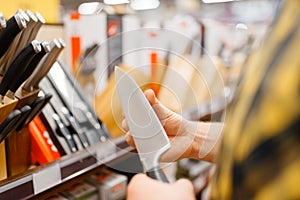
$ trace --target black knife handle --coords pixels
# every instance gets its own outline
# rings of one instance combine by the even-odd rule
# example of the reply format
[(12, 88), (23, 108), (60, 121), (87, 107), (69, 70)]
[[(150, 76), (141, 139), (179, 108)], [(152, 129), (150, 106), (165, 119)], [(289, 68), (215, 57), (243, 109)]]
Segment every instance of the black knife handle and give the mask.
[(59, 131), (66, 141), (69, 147), (71, 152), (73, 152), (73, 153), (77, 151), (77, 148), (75, 143), (71, 134), (64, 124), (62, 122), (57, 114), (53, 114), (53, 118), (56, 123), (57, 126)]
[(3, 141), (9, 134), (13, 128), (15, 124), (20, 117), (21, 115), (21, 111), (19, 110), (15, 110), (13, 111), (12, 111), (2, 123), (1, 125), (0, 123), (0, 143), (4, 142)]
[(26, 28), (26, 24), (25, 19), (21, 15), (17, 13), (7, 21), (6, 26), (6, 28), (0, 31), (0, 44), (1, 42), (0, 50), (0, 58), (3, 56), (8, 49), (10, 45), (11, 44), (18, 33), (25, 28)]
[(34, 102), (30, 104), (31, 109), (29, 113), (25, 116), (24, 117), (22, 116), (19, 120), (19, 122), (16, 128), (16, 131), (19, 131), (17, 132), (21, 131), (26, 123), (25, 123), (30, 115), (31, 113), (35, 111), (37, 106), (42, 103), (43, 103), (44, 99), (44, 97), (37, 97), (34, 101)]
[(49, 102), (52, 97), (52, 94), (48, 93), (46, 94), (45, 94), (44, 98), (43, 96), (44, 99), (41, 105), (36, 106), (36, 108), (31, 111), (33, 112), (31, 112), (26, 120), (25, 124), (27, 124), (33, 120), (34, 118), (40, 114), (42, 110)]
[(30, 113), (32, 109), (30, 106), (26, 105), (20, 109), (21, 113), (21, 115), (17, 122), (15, 124), (12, 130), (10, 131), (16, 131), (14, 130), (21, 131), (21, 129), (18, 130), (18, 128), (23, 121), (26, 120), (26, 119)]
[(151, 177), (150, 178), (158, 180), (165, 183), (169, 183), (169, 182), (167, 178), (164, 173), (159, 166), (158, 167), (154, 167), (154, 168), (146, 172), (147, 176)]
[(14, 94), (17, 90), (22, 84), (33, 72), (41, 60), (50, 50), (50, 46), (48, 42), (44, 42), (40, 44), (43, 46), (41, 47), (43, 47), (41, 51), (35, 55), (29, 63), (24, 72), (23, 72), (21, 77), (13, 82), (12, 83), (9, 89), (11, 91), (12, 91)]
[(3, 97), (4, 96), (8, 90), (10, 86), (14, 81), (19, 79), (22, 75), (28, 64), (31, 60), (35, 54), (41, 51), (41, 47), (39, 42), (35, 40), (34, 40), (23, 49), (15, 58), (8, 69), (4, 76), (0, 85), (0, 93)]

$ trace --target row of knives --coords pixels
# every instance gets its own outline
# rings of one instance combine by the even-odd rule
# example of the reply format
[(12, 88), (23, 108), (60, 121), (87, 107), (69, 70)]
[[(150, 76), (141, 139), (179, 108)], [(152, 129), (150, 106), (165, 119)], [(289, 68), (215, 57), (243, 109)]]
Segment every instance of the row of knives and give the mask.
[[(0, 143), (8, 137), (10, 133), (17, 131), (21, 131), (23, 127), (33, 120), (37, 116), (42, 113), (41, 118), (45, 124), (51, 135), (54, 142), (62, 155), (69, 154), (88, 147), (95, 143), (105, 141), (109, 136), (108, 132), (103, 129), (101, 122), (85, 100), (83, 95), (78, 93), (79, 87), (74, 87), (71, 75), (63, 71), (59, 72), (66, 76), (55, 85), (55, 76), (48, 76), (51, 69), (55, 64), (59, 55), (66, 45), (62, 38), (55, 38), (51, 41), (39, 41), (35, 39), (41, 27), (45, 22), (42, 16), (38, 13), (33, 13), (29, 10), (24, 11), (20, 9), (11, 17), (7, 21), (0, 12), (0, 102), (0, 107), (6, 104), (5, 98), (14, 99), (19, 92), (29, 94), (35, 91), (40, 91), (38, 97), (26, 105), (13, 110), (0, 125)], [(59, 90), (67, 85), (69, 94), (66, 98), (65, 93)], [(77, 106), (70, 102), (70, 96), (75, 97)]]
[(74, 77), (68, 72), (62, 64), (56, 63), (51, 69), (46, 78), (42, 80), (40, 85), (41, 89), (50, 93), (53, 94), (49, 104), (45, 106), (42, 112), (42, 118), (47, 122), (46, 126), (48, 130), (52, 131), (50, 134), (52, 139), (56, 145), (57, 148), (62, 155), (66, 154), (70, 154), (83, 149), (87, 148), (93, 144), (106, 141), (110, 136), (108, 132), (88, 103), (82, 92), (81, 88), (77, 85), (75, 85), (76, 81)]
[(47, 41), (39, 42), (35, 38), (41, 26), (45, 21), (39, 13), (34, 14), (28, 10), (25, 12), (19, 9), (18, 12), (5, 23), (4, 17), (0, 17), (4, 28), (0, 29), (0, 41), (1, 45), (0, 50), (0, 75), (2, 76), (2, 80), (0, 84), (0, 96), (2, 104), (5, 95), (12, 99), (14, 98), (14, 94), (22, 84), (26, 81), (22, 88), (25, 91), (30, 92), (37, 88), (40, 81), (47, 73), (63, 49), (66, 45), (62, 39), (54, 39), (50, 42)]

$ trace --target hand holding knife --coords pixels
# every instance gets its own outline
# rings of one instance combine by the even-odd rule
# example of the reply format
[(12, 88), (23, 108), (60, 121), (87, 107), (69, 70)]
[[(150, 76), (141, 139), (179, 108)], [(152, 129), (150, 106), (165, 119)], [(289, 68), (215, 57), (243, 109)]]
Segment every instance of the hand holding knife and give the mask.
[(3, 78), (1, 83), (0, 84), (0, 95), (1, 101), (3, 104), (3, 99), (5, 95), (9, 89), (10, 84), (16, 79), (19, 79), (29, 63), (35, 54), (39, 53), (41, 50), (41, 46), (39, 42), (38, 41), (34, 40), (17, 55), (8, 69)]
[(149, 177), (159, 180), (163, 182), (169, 182), (161, 169), (159, 165), (159, 160), (161, 155), (169, 149), (171, 145), (166, 133), (162, 125), (150, 104), (139, 87), (131, 77), (118, 67), (116, 67), (115, 70), (116, 85), (118, 93), (120, 98), (123, 111), (125, 116), (139, 155), (141, 161), (143, 165), (144, 169)]

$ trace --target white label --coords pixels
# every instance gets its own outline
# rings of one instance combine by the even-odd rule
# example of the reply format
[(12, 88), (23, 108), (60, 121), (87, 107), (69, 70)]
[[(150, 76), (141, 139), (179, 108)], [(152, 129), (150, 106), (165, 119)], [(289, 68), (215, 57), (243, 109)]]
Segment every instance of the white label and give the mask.
[(46, 190), (60, 183), (61, 181), (61, 175), (59, 163), (54, 165), (50, 166), (40, 171), (33, 174), (33, 180), (34, 194), (37, 194)]

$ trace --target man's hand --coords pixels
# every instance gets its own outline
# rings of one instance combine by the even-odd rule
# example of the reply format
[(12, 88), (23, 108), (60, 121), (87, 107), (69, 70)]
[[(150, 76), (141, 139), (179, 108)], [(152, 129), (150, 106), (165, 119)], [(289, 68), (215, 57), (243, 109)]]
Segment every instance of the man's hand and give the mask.
[(127, 188), (127, 200), (165, 200), (169, 199), (176, 200), (194, 200), (195, 198), (194, 190), (191, 182), (185, 179), (181, 179), (173, 183), (163, 183), (152, 179), (143, 174), (136, 174), (131, 180)]
[[(211, 123), (197, 122), (189, 121), (185, 119), (180, 115), (170, 110), (162, 105), (155, 96), (153, 90), (146, 90), (144, 93), (150, 104), (158, 117), (164, 128), (171, 142), (171, 147), (166, 153), (162, 155), (161, 160), (163, 162), (169, 162), (176, 161), (183, 158), (187, 158), (200, 159), (211, 162), (214, 162), (217, 154), (224, 123)], [(125, 118), (122, 123), (122, 126), (127, 133), (125, 137), (128, 144), (135, 147), (134, 141), (130, 133), (130, 131), (126, 122)]]
[[(155, 96), (153, 90), (146, 90), (144, 93), (150, 104), (154, 110), (162, 124), (171, 142), (171, 148), (162, 156), (161, 161), (168, 162), (179, 160), (179, 159), (189, 157), (194, 154), (199, 154), (193, 152), (194, 148), (193, 144), (194, 138), (193, 131), (186, 131), (187, 127), (187, 120), (184, 119), (179, 115), (173, 112), (162, 105)], [(124, 119), (122, 123), (122, 127), (123, 127), (125, 131), (128, 131), (126, 135), (126, 140), (130, 146), (136, 147), (135, 146), (134, 142), (125, 119)], [(196, 157), (199, 155), (195, 155)]]

